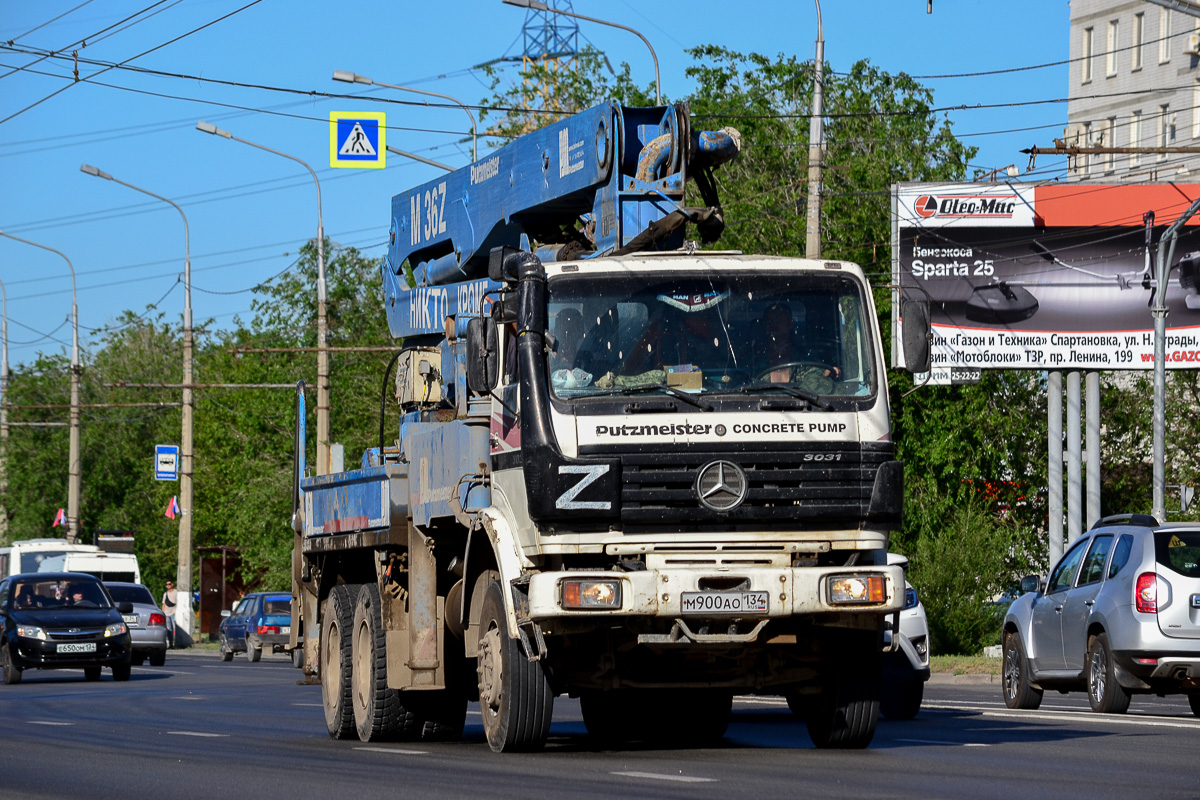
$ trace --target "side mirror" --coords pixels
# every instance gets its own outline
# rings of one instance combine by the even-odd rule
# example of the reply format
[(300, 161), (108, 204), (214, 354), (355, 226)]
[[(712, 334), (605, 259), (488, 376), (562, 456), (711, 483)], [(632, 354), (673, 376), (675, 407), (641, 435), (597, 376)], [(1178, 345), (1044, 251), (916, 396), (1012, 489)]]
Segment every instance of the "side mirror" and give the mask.
[(901, 307), (902, 341), (906, 371), (913, 373), (929, 372), (930, 367), (930, 338), (931, 330), (929, 304), (925, 301), (904, 300)]
[(468, 320), (467, 341), (467, 378), (468, 388), (473, 392), (483, 394), (490, 393), (496, 384), (498, 376), (497, 327), (495, 320), (487, 317), (475, 317)]
[(128, 601), (124, 601), (117, 604), (117, 609), (119, 613), (124, 614), (130, 614), (134, 611), (132, 603)]
[(231, 616), (231, 610), (226, 609), (226, 610), (221, 610), (220, 615), (222, 618), (226, 618)]
[(491, 249), (489, 256), (488, 276), (493, 282), (515, 284), (518, 278), (517, 271), (517, 259), (510, 257), (523, 252), (518, 248), (506, 245)]
[(1035, 575), (1030, 575), (1022, 578), (1020, 584), (1021, 593), (1035, 593), (1041, 591), (1041, 580), (1039, 576)]

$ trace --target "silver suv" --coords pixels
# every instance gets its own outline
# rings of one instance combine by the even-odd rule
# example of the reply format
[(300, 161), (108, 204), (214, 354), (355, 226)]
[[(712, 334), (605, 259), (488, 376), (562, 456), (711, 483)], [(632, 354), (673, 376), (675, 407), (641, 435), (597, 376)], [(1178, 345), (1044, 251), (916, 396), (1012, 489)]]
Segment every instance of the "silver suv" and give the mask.
[(1103, 713), (1124, 713), (1133, 693), (1187, 694), (1193, 713), (1200, 717), (1200, 523), (1160, 525), (1153, 517), (1135, 514), (1106, 517), (1074, 542), (1052, 570), (1044, 585), (1036, 575), (1022, 580), (1023, 595), (1012, 604), (1005, 618), (1003, 637), (1003, 693), (1008, 708), (1036, 709), (1040, 704), (1044, 690), (1086, 690), (1092, 710)]

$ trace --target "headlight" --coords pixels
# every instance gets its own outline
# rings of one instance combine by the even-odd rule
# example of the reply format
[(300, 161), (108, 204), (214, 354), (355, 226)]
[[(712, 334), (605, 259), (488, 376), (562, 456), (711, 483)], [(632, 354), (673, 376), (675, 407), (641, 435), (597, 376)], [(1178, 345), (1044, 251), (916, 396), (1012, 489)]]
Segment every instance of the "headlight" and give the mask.
[(620, 609), (622, 600), (621, 580), (597, 579), (568, 579), (561, 582), (561, 604), (564, 609)]
[(104, 637), (106, 638), (123, 635), (127, 632), (127, 628), (124, 622), (117, 622), (107, 626), (104, 631)]
[(17, 630), (18, 636), (42, 640), (44, 641), (48, 639), (46, 632), (41, 628), (37, 626), (25, 625), (18, 625)]
[(828, 579), (829, 600), (831, 604), (840, 605), (858, 605), (881, 604), (886, 603), (885, 586), (885, 580), (883, 576), (833, 576)]
[(918, 595), (915, 589), (911, 587), (907, 587), (905, 593), (905, 603), (904, 610), (915, 608), (919, 603)]

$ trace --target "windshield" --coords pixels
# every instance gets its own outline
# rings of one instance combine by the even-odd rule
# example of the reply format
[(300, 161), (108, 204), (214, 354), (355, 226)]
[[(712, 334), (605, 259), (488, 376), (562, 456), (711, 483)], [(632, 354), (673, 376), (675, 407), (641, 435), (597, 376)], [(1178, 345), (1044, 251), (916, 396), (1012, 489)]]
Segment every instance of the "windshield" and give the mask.
[(624, 280), (572, 275), (557, 277), (548, 284), (550, 386), (556, 397), (569, 398), (652, 390), (660, 386), (694, 394), (795, 389), (818, 397), (851, 398), (871, 396), (875, 391), (876, 374), (864, 300), (858, 283), (845, 274), (761, 272), (726, 277), (676, 273), (642, 273)]
[(136, 603), (154, 606), (156, 602), (147, 587), (140, 585), (123, 585), (109, 583), (106, 587), (114, 601)]
[(36, 609), (107, 608), (111, 607), (108, 599), (99, 583), (93, 581), (61, 580), (32, 580), (15, 582), (13, 586), (12, 604), (15, 609)]
[(67, 551), (53, 550), (39, 550), (30, 552), (21, 552), (21, 572), (26, 573), (62, 571), (65, 558)]

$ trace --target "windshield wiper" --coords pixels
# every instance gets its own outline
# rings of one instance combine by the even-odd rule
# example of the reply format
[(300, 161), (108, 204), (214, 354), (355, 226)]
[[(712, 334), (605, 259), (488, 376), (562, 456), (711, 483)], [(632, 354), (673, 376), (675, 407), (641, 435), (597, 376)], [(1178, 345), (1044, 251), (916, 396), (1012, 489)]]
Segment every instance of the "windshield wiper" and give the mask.
[(764, 382), (745, 385), (733, 391), (738, 393), (747, 394), (758, 391), (769, 390), (778, 390), (797, 398), (805, 401), (811, 405), (826, 410), (831, 410), (832, 406), (821, 399), (818, 395), (785, 383), (768, 383)]
[(623, 387), (616, 387), (603, 393), (609, 395), (625, 395), (646, 392), (657, 389), (677, 398), (706, 412), (714, 410), (712, 406), (689, 393), (663, 383), (650, 383)]

